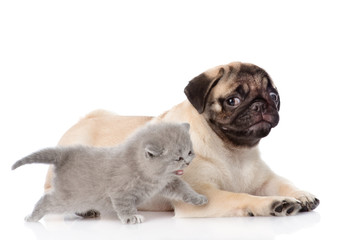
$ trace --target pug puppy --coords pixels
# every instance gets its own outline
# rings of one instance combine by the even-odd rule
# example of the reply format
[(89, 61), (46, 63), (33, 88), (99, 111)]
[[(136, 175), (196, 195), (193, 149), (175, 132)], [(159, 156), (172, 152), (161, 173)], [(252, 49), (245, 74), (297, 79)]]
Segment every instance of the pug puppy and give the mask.
[[(176, 217), (220, 217), (243, 216), (284, 216), (293, 215), (301, 211), (311, 211), (319, 205), (319, 200), (313, 195), (297, 188), (284, 178), (277, 175), (261, 160), (258, 148), (258, 142), (269, 134), (279, 121), (280, 97), (275, 85), (266, 71), (256, 65), (237, 62), (216, 67), (209, 70), (192, 79), (186, 87), (185, 92), (188, 99), (159, 116), (155, 118), (149, 117), (131, 117), (119, 116), (103, 111), (97, 111), (90, 114), (70, 129), (62, 138), (59, 145), (82, 144), (97, 146), (110, 146), (118, 144), (136, 129), (148, 122), (190, 122), (190, 132), (196, 156), (193, 162), (185, 171), (183, 178), (198, 192), (206, 196), (210, 200), (206, 206), (195, 206), (179, 202), (171, 202), (158, 196), (143, 206), (142, 210), (164, 211), (174, 209)], [(50, 168), (45, 186), (47, 190), (51, 188), (52, 171)]]

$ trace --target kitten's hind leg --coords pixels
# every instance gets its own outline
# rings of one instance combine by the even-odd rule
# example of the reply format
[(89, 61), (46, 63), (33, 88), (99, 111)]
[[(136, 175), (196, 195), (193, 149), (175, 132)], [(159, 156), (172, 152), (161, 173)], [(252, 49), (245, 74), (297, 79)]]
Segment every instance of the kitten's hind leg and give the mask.
[(25, 216), (25, 221), (30, 222), (36, 222), (40, 220), (43, 216), (50, 212), (51, 207), (52, 205), (51, 200), (51, 196), (48, 194), (43, 195), (40, 199), (36, 204), (31, 214), (26, 217)]
[(77, 215), (84, 218), (96, 218), (100, 217), (100, 212), (96, 210), (92, 209), (86, 212), (78, 213), (74, 213)]

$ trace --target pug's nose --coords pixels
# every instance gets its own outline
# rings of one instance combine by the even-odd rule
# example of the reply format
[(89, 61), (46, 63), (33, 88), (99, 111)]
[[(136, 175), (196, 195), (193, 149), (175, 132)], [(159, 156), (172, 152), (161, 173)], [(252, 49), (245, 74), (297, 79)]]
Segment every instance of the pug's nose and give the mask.
[(263, 112), (261, 113), (265, 112), (266, 108), (266, 104), (264, 102), (258, 101), (256, 102), (255, 102), (251, 105), (251, 109), (256, 112)]

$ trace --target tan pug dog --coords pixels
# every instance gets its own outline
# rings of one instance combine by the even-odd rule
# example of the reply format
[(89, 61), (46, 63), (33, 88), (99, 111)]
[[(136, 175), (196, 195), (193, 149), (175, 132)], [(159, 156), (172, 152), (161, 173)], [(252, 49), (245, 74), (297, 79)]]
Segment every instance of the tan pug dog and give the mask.
[[(184, 122), (189, 122), (191, 126), (190, 132), (196, 156), (191, 165), (187, 168), (183, 177), (196, 191), (207, 196), (210, 203), (204, 206), (195, 206), (180, 202), (171, 203), (157, 196), (154, 200), (144, 205), (143, 210), (175, 210), (176, 217), (219, 217), (242, 216), (278, 216), (293, 215), (301, 211), (311, 211), (319, 205), (319, 201), (314, 195), (296, 188), (290, 182), (274, 173), (260, 158), (258, 147), (259, 140), (268, 135), (272, 128), (278, 124), (280, 101), (279, 95), (269, 75), (262, 69), (254, 65), (236, 62), (216, 67), (205, 72), (191, 80), (185, 89), (185, 93), (188, 99), (160, 116), (155, 118), (149, 117), (129, 117), (119, 116), (103, 111), (97, 111), (90, 114), (70, 129), (60, 141), (59, 145), (80, 144), (99, 146), (109, 146), (117, 144), (124, 140), (129, 134), (139, 127), (150, 121), (157, 122), (161, 121)], [(50, 189), (52, 174), (49, 170), (45, 188)]]

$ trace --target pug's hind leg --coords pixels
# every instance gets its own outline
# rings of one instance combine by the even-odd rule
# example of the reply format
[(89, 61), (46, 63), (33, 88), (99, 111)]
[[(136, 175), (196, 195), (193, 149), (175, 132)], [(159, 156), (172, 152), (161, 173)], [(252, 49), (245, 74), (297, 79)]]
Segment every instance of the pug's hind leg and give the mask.
[(90, 210), (85, 212), (79, 213), (74, 213), (78, 216), (85, 218), (96, 218), (100, 217), (100, 212), (96, 210), (92, 209)]

